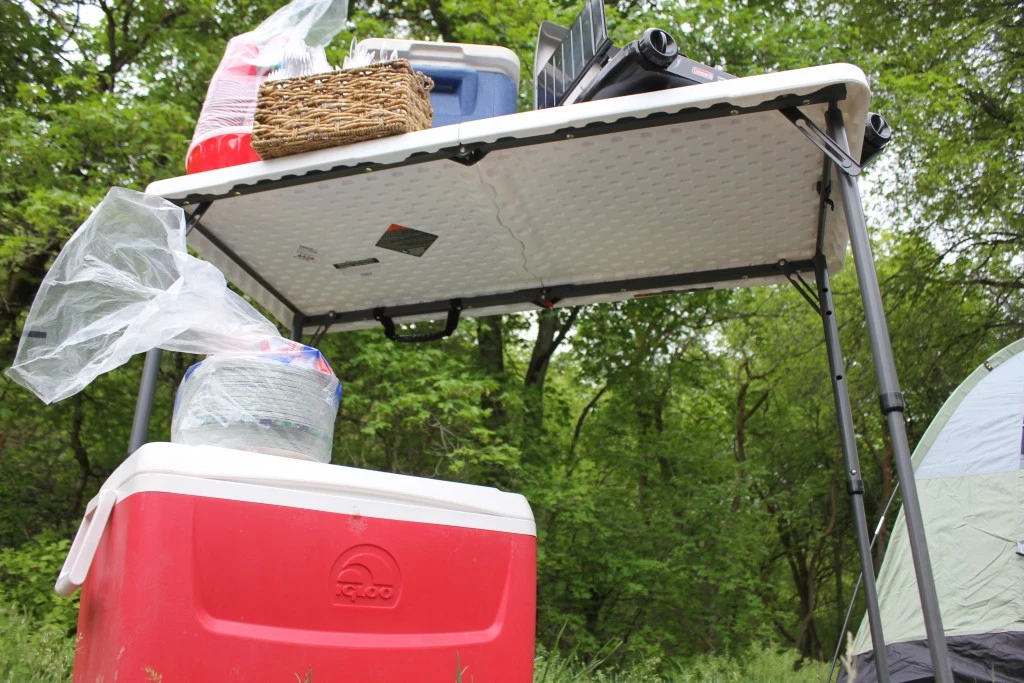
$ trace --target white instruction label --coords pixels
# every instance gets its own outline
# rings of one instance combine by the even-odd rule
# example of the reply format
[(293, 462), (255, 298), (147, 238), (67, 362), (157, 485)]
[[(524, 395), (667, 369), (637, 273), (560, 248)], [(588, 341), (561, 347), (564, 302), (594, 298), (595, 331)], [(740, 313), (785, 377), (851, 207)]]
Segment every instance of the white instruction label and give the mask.
[(296, 249), (294, 256), (298, 259), (308, 262), (315, 262), (319, 259), (319, 255), (316, 249), (307, 246), (299, 245)]

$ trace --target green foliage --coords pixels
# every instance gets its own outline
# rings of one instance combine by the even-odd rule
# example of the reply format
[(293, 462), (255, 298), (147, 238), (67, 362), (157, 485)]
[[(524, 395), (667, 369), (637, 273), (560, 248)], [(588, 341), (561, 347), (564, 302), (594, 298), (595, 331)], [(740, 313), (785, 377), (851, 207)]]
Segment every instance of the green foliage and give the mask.
[[(589, 653), (612, 638), (622, 642), (615, 658), (733, 649), (769, 634), (766, 616), (759, 598), (760, 564), (767, 559), (765, 519), (753, 508), (744, 516), (731, 515), (737, 495), (737, 465), (731, 453), (729, 408), (708, 390), (721, 368), (712, 358), (706, 333), (707, 311), (723, 297), (715, 292), (681, 299), (646, 300), (589, 310), (580, 321), (574, 348), (582, 355), (576, 393), (595, 375), (604, 378), (599, 401), (578, 418), (586, 421), (579, 440), (567, 446), (564, 460), (552, 452), (537, 484), (524, 489), (538, 511), (543, 578), (539, 585), (542, 605), (540, 628), (542, 642), (552, 641), (565, 624), (561, 642)], [(585, 389), (584, 397), (597, 395), (597, 390)], [(686, 608), (701, 603), (701, 611)]]
[[(856, 41), (873, 54), (868, 65), (876, 74), (885, 107), (898, 132), (899, 155), (891, 157), (886, 206), (906, 222), (926, 229), (939, 247), (938, 258), (928, 262), (958, 263), (952, 278), (958, 283), (983, 288), (998, 299), (1024, 288), (1024, 264), (1018, 259), (1024, 239), (1024, 144), (1020, 133), (1024, 124), (1024, 44), (1019, 3), (984, 0), (932, 4), (880, 0), (868, 3), (849, 3), (850, 30), (857, 29)], [(1019, 297), (1006, 297), (1003, 304), (1019, 310)]]
[(53, 532), (42, 532), (20, 547), (0, 549), (0, 604), (17, 605), (18, 609), (24, 610), (28, 617), (41, 624), (43, 628), (64, 636), (74, 632), (77, 621), (79, 594), (69, 599), (61, 598), (54, 593), (53, 587), (60, 569), (70, 549), (71, 542), (66, 535)]
[[(375, 330), (327, 337), (321, 346), (346, 386), (333, 449), (335, 463), (499, 486), (524, 493), (533, 505), (539, 534), (538, 633), (540, 681), (797, 681), (823, 678), (819, 666), (762, 646), (781, 638), (807, 658), (828, 658), (858, 571), (825, 356), (817, 317), (791, 287), (661, 296), (580, 310), (466, 322), (452, 339), (432, 345), (392, 345)], [(867, 175), (874, 245), (913, 442), (965, 373), (1022, 331), (1022, 54), (1019, 7), (991, 0), (934, 3), (710, 0), (702, 3), (650, 1), (608, 4), (610, 30), (620, 45), (650, 25), (670, 30), (686, 54), (741, 75), (849, 60), (869, 71), (880, 109), (898, 130), (894, 148)], [(76, 0), (34, 0), (0, 5), (5, 40), (0, 45), (0, 349), (9, 361), (37, 285), (63, 243), (112, 184), (137, 187), (180, 173), (195, 116), (228, 38), (252, 28), (280, 2), (130, 0), (97, 6)], [(66, 680), (70, 647), (56, 636), (73, 630), (75, 603), (54, 597), (52, 583), (85, 504), (124, 456), (142, 360), (137, 359), (60, 404), (44, 406), (4, 377), (0, 381), (0, 599), (0, 680)], [(353, 37), (394, 36), (503, 44), (522, 57), (521, 108), (530, 109), (532, 46), (541, 19), (568, 21), (579, 2), (530, 0), (358, 0), (329, 54), (337, 62)], [(876, 519), (896, 485), (891, 452), (882, 424), (854, 274), (850, 267), (833, 281), (870, 517)], [(193, 358), (165, 353), (150, 438), (167, 439), (175, 387)]]
[(344, 382), (345, 398), (338, 420), (334, 454), (334, 463), (421, 475), (499, 484), (512, 481), (519, 468), (519, 451), (514, 445), (504, 441), (484, 425), (487, 412), (481, 405), (482, 397), (498, 390), (496, 382), (473, 365), (474, 346), (463, 332), (442, 343), (426, 345), (394, 345), (375, 330), (327, 338), (320, 347)]
[(71, 678), (75, 639), (46, 628), (40, 628), (38, 623), (19, 609), (0, 599), (0, 683), (67, 683)]
[(535, 665), (534, 683), (821, 683), (828, 671), (828, 665), (801, 661), (796, 653), (755, 646), (737, 657), (701, 656), (684, 663), (678, 663), (664, 672), (655, 658), (626, 669), (602, 669), (600, 659), (584, 663), (575, 658), (542, 651), (538, 655)]

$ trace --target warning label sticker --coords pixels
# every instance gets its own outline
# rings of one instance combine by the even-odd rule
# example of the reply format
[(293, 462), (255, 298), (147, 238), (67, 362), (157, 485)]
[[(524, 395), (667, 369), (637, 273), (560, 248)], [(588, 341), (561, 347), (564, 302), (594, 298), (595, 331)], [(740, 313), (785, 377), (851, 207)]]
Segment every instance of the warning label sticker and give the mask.
[(377, 241), (376, 246), (382, 248), (417, 257), (421, 257), (439, 236), (397, 224), (392, 224)]
[(311, 247), (299, 245), (296, 249), (294, 256), (299, 259), (308, 262), (314, 262), (318, 260), (319, 256), (318, 251)]
[(333, 264), (334, 269), (342, 270), (367, 266), (378, 264), (379, 260), (376, 258), (366, 258), (364, 259), (352, 260)]

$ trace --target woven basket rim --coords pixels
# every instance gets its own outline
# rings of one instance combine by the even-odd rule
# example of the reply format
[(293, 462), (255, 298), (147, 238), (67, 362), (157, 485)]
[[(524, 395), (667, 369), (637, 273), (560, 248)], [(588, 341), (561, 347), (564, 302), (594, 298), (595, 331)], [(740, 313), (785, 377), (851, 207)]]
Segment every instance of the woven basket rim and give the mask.
[(263, 160), (430, 128), (433, 111), (429, 95), (434, 82), (423, 73), (415, 71), (407, 58), (350, 69), (266, 82), (261, 85), (254, 120), (252, 147)]
[(368, 76), (375, 72), (386, 70), (418, 76), (425, 91), (429, 93), (434, 87), (434, 80), (421, 71), (415, 71), (408, 59), (401, 58), (395, 60), (379, 62), (364, 66), (345, 69), (337, 69), (327, 72), (263, 82), (260, 86), (260, 94), (262, 94), (265, 88), (269, 90), (278, 89), (279, 85), (300, 82), (315, 82), (339, 76), (355, 76), (364, 75)]

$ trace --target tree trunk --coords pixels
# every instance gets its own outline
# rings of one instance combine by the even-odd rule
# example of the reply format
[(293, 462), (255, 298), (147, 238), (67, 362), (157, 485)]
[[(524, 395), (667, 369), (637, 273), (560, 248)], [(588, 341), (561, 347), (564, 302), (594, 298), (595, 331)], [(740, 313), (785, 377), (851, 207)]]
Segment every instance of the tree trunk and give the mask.
[(809, 561), (806, 555), (801, 551), (790, 557), (790, 566), (800, 606), (800, 619), (794, 645), (804, 657), (820, 657), (821, 651), (821, 644), (817, 633), (814, 615), (817, 605), (817, 597), (815, 588), (816, 576), (813, 559)]
[(543, 424), (543, 389), (550, 360), (555, 350), (564, 340), (579, 314), (580, 307), (573, 307), (564, 318), (557, 309), (544, 309), (538, 317), (538, 330), (524, 382), (531, 395), (527, 399), (527, 416), (529, 424), (539, 431)]
[(71, 450), (79, 469), (71, 496), (69, 513), (75, 518), (82, 513), (82, 506), (85, 490), (92, 473), (91, 465), (86, 448), (82, 439), (82, 431), (84, 420), (83, 404), (85, 400), (80, 392), (72, 399), (73, 403), (72, 422), (70, 437)]
[[(760, 397), (755, 400), (753, 406), (748, 409), (747, 404), (748, 392), (753, 381), (763, 379), (764, 375), (751, 375), (748, 361), (745, 361), (743, 367), (746, 379), (741, 381), (736, 401), (735, 451), (734, 456), (738, 466), (736, 474), (737, 487), (746, 479), (746, 464), (747, 459), (746, 444), (746, 426), (748, 421), (765, 403), (769, 395), (769, 389), (765, 391)], [(740, 510), (742, 500), (738, 489), (733, 499), (732, 508), (734, 513)]]
[(558, 312), (554, 310), (543, 310), (538, 317), (538, 330), (530, 360), (524, 380), (527, 387), (533, 389), (542, 395), (548, 365), (555, 348), (555, 336), (558, 329)]
[(481, 407), (489, 413), (484, 424), (490, 429), (496, 431), (505, 426), (507, 419), (501, 400), (501, 387), (504, 383), (505, 375), (503, 339), (503, 317), (499, 315), (477, 320), (477, 343), (480, 363), (485, 373), (499, 384), (499, 388), (482, 396), (481, 401)]

